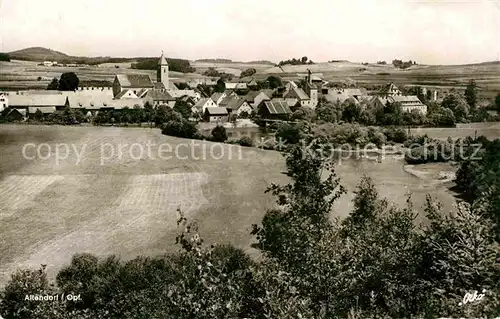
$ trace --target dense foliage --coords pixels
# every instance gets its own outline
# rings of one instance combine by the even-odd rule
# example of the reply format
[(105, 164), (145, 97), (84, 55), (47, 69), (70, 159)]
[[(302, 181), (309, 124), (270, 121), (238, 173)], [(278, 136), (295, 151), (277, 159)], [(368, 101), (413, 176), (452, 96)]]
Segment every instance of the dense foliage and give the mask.
[(394, 59), (392, 62), (392, 63), (396, 68), (405, 69), (417, 64), (416, 61), (408, 60), (410, 61), (403, 61), (398, 59)]
[(58, 90), (63, 91), (74, 91), (78, 89), (79, 81), (78, 77), (77, 76), (74, 72), (67, 72), (62, 74), (61, 75), (58, 84)]
[[(191, 73), (195, 72), (195, 68), (191, 67), (189, 60), (181, 59), (167, 58), (167, 62), (169, 67), (169, 71), (179, 72), (186, 73)], [(144, 59), (136, 63), (132, 63), (131, 66), (132, 69), (151, 70), (158, 70), (158, 58), (147, 58), (149, 59)]]
[(278, 66), (291, 65), (300, 65), (313, 64), (315, 63), (306, 56), (303, 57), (299, 59), (293, 58), (288, 60), (280, 61), (278, 64)]
[(472, 203), (476, 201), (485, 200), (489, 203), (487, 211), (495, 223), (496, 237), (500, 242), (500, 150), (500, 138), (490, 142), (482, 139), (482, 150), (480, 154), (481, 160), (463, 160), (457, 173), (457, 188), (462, 194), (466, 200)]
[(0, 53), (0, 61), (10, 62), (10, 58), (9, 54), (5, 53)]
[(240, 74), (240, 78), (251, 76), (255, 74), (257, 72), (255, 68), (250, 68), (245, 70)]

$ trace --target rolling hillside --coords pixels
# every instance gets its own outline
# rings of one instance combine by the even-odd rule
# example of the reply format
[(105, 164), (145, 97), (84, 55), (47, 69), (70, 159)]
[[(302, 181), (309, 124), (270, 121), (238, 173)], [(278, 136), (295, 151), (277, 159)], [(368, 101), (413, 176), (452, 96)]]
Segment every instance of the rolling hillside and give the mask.
[(34, 61), (55, 61), (72, 58), (70, 56), (64, 53), (57, 51), (41, 47), (32, 47), (14, 51), (9, 53), (11, 59), (23, 60)]

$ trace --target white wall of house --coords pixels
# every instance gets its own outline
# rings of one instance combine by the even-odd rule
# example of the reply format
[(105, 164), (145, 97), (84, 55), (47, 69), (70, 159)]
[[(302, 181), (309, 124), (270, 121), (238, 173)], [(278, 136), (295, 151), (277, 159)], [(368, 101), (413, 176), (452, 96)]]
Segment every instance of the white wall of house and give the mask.
[(6, 108), (8, 108), (8, 97), (6, 95), (0, 94), (0, 112), (2, 111)]
[(417, 105), (415, 106), (402, 106), (402, 111), (405, 112), (412, 112), (413, 110), (417, 110), (421, 112), (422, 114), (426, 115), (427, 113), (427, 106), (425, 105)]
[(202, 107), (202, 112), (205, 113), (206, 108), (209, 107), (217, 107), (217, 106), (213, 100), (209, 98), (208, 98), (204, 105)]
[(246, 102), (244, 102), (238, 109), (237, 111), (236, 109), (236, 114), (239, 115), (243, 112), (245, 112), (249, 114), (252, 112), (252, 107)]

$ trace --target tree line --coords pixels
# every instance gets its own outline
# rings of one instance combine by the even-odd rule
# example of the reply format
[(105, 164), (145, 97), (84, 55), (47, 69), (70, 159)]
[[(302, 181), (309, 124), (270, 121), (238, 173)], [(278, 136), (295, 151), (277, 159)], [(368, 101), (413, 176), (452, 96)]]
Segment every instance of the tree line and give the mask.
[[(190, 65), (189, 60), (173, 58), (166, 58), (169, 67), (169, 71), (179, 72), (184, 73), (192, 73), (196, 71), (196, 69)], [(158, 70), (158, 58), (145, 58), (138, 62), (130, 64), (132, 69), (151, 70)]]

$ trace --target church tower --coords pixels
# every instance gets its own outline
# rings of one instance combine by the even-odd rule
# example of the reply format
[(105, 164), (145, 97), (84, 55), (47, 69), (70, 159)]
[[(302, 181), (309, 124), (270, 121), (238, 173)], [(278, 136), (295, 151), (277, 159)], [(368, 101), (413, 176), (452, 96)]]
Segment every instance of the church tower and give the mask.
[(166, 58), (165, 59), (163, 52), (158, 62), (157, 77), (157, 82), (159, 83), (163, 83), (163, 85), (165, 89), (169, 89), (169, 73), (168, 64)]

